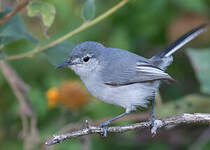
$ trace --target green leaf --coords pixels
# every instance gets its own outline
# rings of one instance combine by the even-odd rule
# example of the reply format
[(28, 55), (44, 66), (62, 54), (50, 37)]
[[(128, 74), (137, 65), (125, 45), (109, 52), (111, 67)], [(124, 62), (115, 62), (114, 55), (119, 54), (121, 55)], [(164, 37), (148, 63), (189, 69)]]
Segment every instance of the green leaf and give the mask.
[(41, 17), (41, 19), (43, 23), (44, 26), (48, 28), (53, 24), (55, 17), (56, 11), (54, 6), (48, 3), (40, 1), (33, 1), (35, 2), (30, 2), (30, 3), (27, 8), (27, 12), (29, 17), (32, 17), (37, 16)]
[[(34, 43), (37, 43), (37, 40), (29, 33), (28, 32), (25, 26), (24, 22), (19, 14), (16, 14), (6, 22), (0, 27), (0, 43), (3, 44), (8, 44), (8, 43), (22, 39), (27, 39)], [(0, 14), (0, 19), (4, 17), (10, 10), (6, 10), (5, 12), (1, 13)]]
[(68, 42), (64, 42), (62, 43), (57, 45), (51, 48), (50, 48), (44, 52), (51, 64), (55, 65), (56, 66), (65, 61), (67, 58), (69, 54), (69, 53), (74, 46), (74, 44)]
[(83, 6), (82, 11), (82, 18), (86, 21), (88, 21), (94, 18), (95, 14), (95, 5), (94, 0), (86, 0)]
[(188, 56), (189, 56), (195, 71), (198, 79), (200, 81), (201, 87), (201, 91), (205, 93), (210, 93), (210, 64), (210, 47), (209, 49), (199, 50), (192, 49), (188, 49), (187, 52)]

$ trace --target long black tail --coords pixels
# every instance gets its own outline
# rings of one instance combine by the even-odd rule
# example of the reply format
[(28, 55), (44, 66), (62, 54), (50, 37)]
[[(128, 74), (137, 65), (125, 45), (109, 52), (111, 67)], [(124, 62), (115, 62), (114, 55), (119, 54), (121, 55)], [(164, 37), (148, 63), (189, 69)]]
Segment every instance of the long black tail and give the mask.
[(199, 35), (207, 30), (208, 24), (203, 24), (191, 30), (185, 34), (180, 37), (175, 41), (170, 44), (162, 51), (153, 57), (157, 58), (160, 58), (167, 57), (171, 55), (187, 43), (189, 42)]

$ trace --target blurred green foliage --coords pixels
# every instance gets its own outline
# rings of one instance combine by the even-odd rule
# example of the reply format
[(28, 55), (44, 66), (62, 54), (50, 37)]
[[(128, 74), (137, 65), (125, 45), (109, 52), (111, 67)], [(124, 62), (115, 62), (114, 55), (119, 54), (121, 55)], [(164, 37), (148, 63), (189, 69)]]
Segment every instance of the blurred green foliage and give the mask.
[(83, 6), (82, 11), (82, 16), (85, 21), (88, 20), (86, 21), (93, 19), (95, 15), (95, 4), (94, 0), (86, 0)]
[[(126, 49), (148, 58), (162, 49), (170, 42), (169, 29), (173, 24), (175, 20), (186, 13), (204, 16), (209, 18), (210, 0), (189, 0), (185, 1), (179, 0), (130, 0), (130, 2), (111, 16), (87, 30), (76, 35), (64, 42), (49, 49), (43, 53), (37, 55), (32, 58), (26, 58), (18, 60), (8, 61), (26, 83), (30, 85), (30, 96), (37, 115), (40, 140), (42, 142), (50, 135), (56, 133), (66, 125), (70, 123), (76, 123), (83, 124), (83, 120), (87, 118), (95, 120), (113, 116), (122, 112), (122, 108), (94, 100), (80, 110), (71, 110), (62, 105), (58, 105), (55, 109), (50, 109), (47, 104), (47, 100), (45, 94), (48, 89), (52, 87), (57, 87), (63, 82), (67, 80), (80, 80), (72, 71), (66, 69), (56, 70), (55, 66), (65, 60), (68, 54), (75, 44), (84, 41), (98, 41), (109, 47), (114, 47)], [(28, 8), (28, 13), (24, 11), (14, 16), (0, 28), (0, 45), (3, 50), (0, 54), (0, 58), (25, 52), (31, 50), (37, 43), (41, 46), (47, 43), (45, 33), (45, 26), (49, 27), (48, 30), (49, 42), (57, 38), (74, 29), (86, 21), (90, 21), (93, 17), (101, 14), (113, 6), (120, 1), (105, 0), (61, 0), (38, 0), (37, 2), (41, 7), (34, 7), (31, 3)], [(180, 51), (175, 54), (174, 62), (167, 71), (179, 83), (165, 84), (161, 85), (160, 93), (162, 98), (162, 104), (157, 106), (157, 116), (166, 117), (184, 112), (210, 112), (209, 106), (210, 98), (209, 94), (210, 88), (210, 76), (209, 65), (210, 61), (209, 48), (209, 35), (206, 39), (201, 42), (196, 40), (187, 46), (194, 48), (187, 51)], [(18, 114), (18, 103), (11, 89), (1, 72), (0, 75), (0, 150), (23, 149), (23, 142), (19, 135), (22, 128), (20, 118)], [(141, 132), (134, 132), (124, 137), (128, 139), (121, 139), (125, 134), (112, 135), (107, 139), (102, 139), (98, 136), (89, 137), (91, 149), (120, 149), (124, 150), (131, 149), (144, 149), (148, 150), (159, 149), (173, 149), (177, 144), (172, 145), (165, 141), (163, 142), (157, 138), (146, 144), (136, 139)], [(66, 149), (82, 149), (82, 139), (75, 139), (55, 146), (55, 149), (61, 150)], [(185, 142), (179, 145), (179, 149), (188, 149), (196, 140), (198, 136), (195, 139), (190, 141), (183, 139)], [(0, 19), (10, 10), (4, 9), (0, 14)], [(183, 20), (182, 25), (191, 26), (191, 22)], [(42, 15), (42, 24), (39, 17), (30, 17), (38, 14)], [(210, 149), (209, 141), (202, 149)], [(205, 44), (206, 48), (197, 48), (202, 47), (200, 43)], [(180, 30), (174, 29), (174, 33)], [(40, 150), (43, 146), (37, 146)], [(179, 29), (184, 28), (181, 25)]]
[[(20, 15), (16, 15), (13, 17), (4, 24), (1, 26), (0, 30), (1, 36), (0, 34), (0, 39), (1, 45), (5, 44), (9, 44), (9, 43), (23, 39), (26, 39), (31, 41), (35, 43), (36, 41), (36, 39), (29, 33), (27, 31), (25, 27), (25, 25), (22, 18), (21, 19)], [(0, 14), (0, 18), (3, 18), (10, 10), (8, 9), (6, 10)]]
[(52, 6), (51, 4), (40, 1), (35, 1), (37, 2), (30, 2), (30, 3), (27, 8), (27, 13), (29, 17), (40, 16), (42, 21), (43, 25), (47, 27), (50, 27), (54, 21), (56, 11), (53, 4)]
[(210, 93), (210, 78), (209, 80), (210, 68), (209, 61), (210, 55), (210, 51), (209, 49), (205, 49), (201, 51), (189, 49), (187, 52), (190, 57), (195, 71), (198, 79), (201, 85), (201, 91), (205, 93)]

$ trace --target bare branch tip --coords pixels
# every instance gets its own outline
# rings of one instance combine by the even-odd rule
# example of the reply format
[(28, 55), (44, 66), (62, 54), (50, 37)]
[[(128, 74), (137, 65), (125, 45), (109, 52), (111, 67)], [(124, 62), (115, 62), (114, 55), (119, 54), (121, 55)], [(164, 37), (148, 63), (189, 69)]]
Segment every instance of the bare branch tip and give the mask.
[(49, 140), (45, 142), (45, 145), (49, 146), (60, 143), (65, 139), (61, 137), (63, 136), (57, 135), (53, 135), (53, 137)]

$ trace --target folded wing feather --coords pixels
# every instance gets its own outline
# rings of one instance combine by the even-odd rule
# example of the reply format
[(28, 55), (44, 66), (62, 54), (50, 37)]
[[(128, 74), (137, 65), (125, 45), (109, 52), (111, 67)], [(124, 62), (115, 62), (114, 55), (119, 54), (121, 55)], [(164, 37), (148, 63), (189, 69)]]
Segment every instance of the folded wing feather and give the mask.
[(105, 84), (113, 86), (120, 86), (132, 84), (139, 83), (156, 81), (157, 80), (167, 80), (174, 81), (174, 79), (169, 75), (165, 72), (159, 68), (148, 63), (142, 62), (144, 63), (138, 62), (136, 65), (135, 69), (131, 69), (125, 68), (125, 70), (117, 73), (117, 75), (118, 79), (114, 78), (107, 78), (106, 77)]

